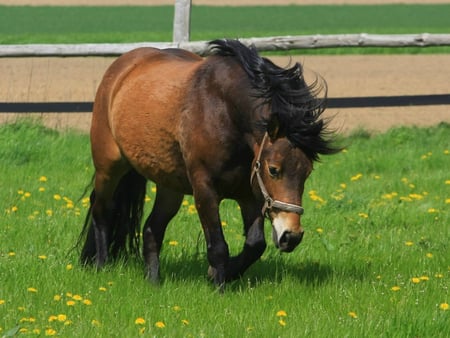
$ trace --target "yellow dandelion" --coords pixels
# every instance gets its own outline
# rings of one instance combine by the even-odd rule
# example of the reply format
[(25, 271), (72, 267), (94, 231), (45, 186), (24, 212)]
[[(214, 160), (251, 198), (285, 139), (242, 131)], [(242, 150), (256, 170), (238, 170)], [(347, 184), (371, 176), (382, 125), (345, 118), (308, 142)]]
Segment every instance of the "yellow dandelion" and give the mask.
[(450, 185), (450, 180), (445, 180), (445, 185)]
[(400, 290), (401, 288), (398, 286), (394, 286), (390, 288), (392, 289), (391, 290), (395, 292)]
[(13, 212), (17, 212), (18, 211), (18, 207), (17, 206), (13, 206), (12, 208), (11, 206), (11, 211)]
[(45, 335), (48, 336), (53, 336), (57, 334), (56, 330), (55, 330), (51, 328), (47, 328), (45, 331)]
[(151, 201), (151, 199), (147, 194), (144, 199), (144, 203), (145, 202), (147, 203)]
[(279, 310), (276, 314), (276, 316), (281, 317), (286, 317), (287, 315), (286, 311), (282, 310)]
[(223, 227), (224, 227), (228, 225), (226, 221), (221, 221), (222, 228)]
[(450, 204), (450, 198), (446, 198), (445, 200), (445, 204)]
[(47, 216), (52, 216), (53, 215), (53, 211), (51, 209), (47, 209), (45, 213), (46, 213)]
[(427, 253), (426, 256), (428, 258), (433, 258), (433, 254), (431, 253)]
[(67, 272), (68, 271), (73, 269), (73, 265), (71, 264), (67, 264), (66, 267)]
[(43, 187), (39, 187), (38, 190), (40, 192), (44, 192), (45, 190), (45, 188)]
[(107, 292), (107, 288), (102, 286), (103, 287), (99, 287), (99, 291), (105, 292), (106, 290)]
[(152, 186), (151, 191), (152, 193), (156, 193), (157, 189), (156, 186)]
[(420, 278), (414, 277), (412, 279), (411, 277), (411, 282), (415, 284), (421, 283), (419, 282), (421, 281)]
[(286, 321), (282, 319), (279, 319), (278, 324), (283, 327), (286, 326)]
[(46, 176), (42, 176), (39, 178), (39, 182), (47, 182), (47, 180), (48, 180)]
[(68, 326), (73, 324), (74, 323), (70, 320), (66, 320), (64, 323), (65, 326)]
[(101, 325), (100, 321), (99, 321), (95, 319), (94, 318), (91, 322), (92, 327), (93, 326), (100, 327)]
[(36, 328), (32, 330), (32, 333), (38, 335), (42, 334), (41, 333), (41, 330), (37, 328)]
[(439, 306), (440, 309), (445, 311), (449, 309), (449, 304), (447, 303), (441, 303)]
[(361, 212), (358, 214), (359, 217), (367, 219), (369, 216), (367, 213)]
[(354, 319), (358, 318), (357, 314), (355, 312), (351, 311), (347, 313), (349, 314), (348, 315), (352, 318)]
[(195, 205), (191, 204), (192, 205), (189, 205), (188, 209), (188, 213), (191, 214), (195, 214), (197, 212), (196, 209)]
[(42, 260), (46, 260), (47, 258), (47, 256), (45, 255), (39, 255), (38, 258)]
[(430, 208), (426, 211), (428, 211), (428, 213), (438, 213), (439, 211), (439, 210), (434, 208)]
[(348, 186), (344, 183), (342, 183), (339, 185), (341, 189), (346, 189), (347, 187)]
[(316, 231), (318, 234), (322, 234), (323, 233), (323, 229), (319, 227), (319, 228), (316, 229)]
[(27, 287), (27, 291), (31, 293), (36, 293), (39, 291), (37, 289), (33, 287), (29, 287), (28, 289)]
[(177, 305), (176, 305), (172, 307), (172, 310), (177, 312), (181, 310), (181, 307)]
[(21, 190), (19, 190), (16, 192), (20, 195), (23, 195), (24, 193), (24, 191), (20, 189)]
[(72, 300), (68, 300), (66, 303), (67, 306), (75, 306), (76, 302)]
[(55, 315), (50, 315), (48, 319), (48, 322), (53, 322), (57, 320), (59, 318)]
[(350, 178), (351, 181), (356, 181), (360, 180), (363, 176), (363, 174), (359, 173), (355, 175)]
[(14, 257), (16, 254), (16, 253), (11, 251), (11, 252), (8, 253), (9, 258), (10, 257)]
[(160, 328), (161, 328), (161, 329), (166, 327), (165, 323), (161, 321), (157, 321), (155, 324), (155, 327)]
[(55, 295), (53, 298), (54, 301), (60, 301), (61, 300), (61, 296), (59, 295)]
[(136, 317), (135, 324), (138, 325), (144, 325), (146, 322), (144, 318), (140, 317), (138, 317), (137, 319)]
[(73, 295), (72, 299), (74, 299), (76, 301), (81, 301), (83, 299), (82, 296), (81, 296), (77, 294)]
[(59, 194), (55, 194), (54, 193), (53, 198), (58, 201), (62, 199), (62, 198)]
[(442, 278), (445, 276), (441, 273), (437, 273), (436, 275), (435, 273), (435, 278)]
[(429, 279), (429, 277), (427, 276), (422, 276), (420, 277), (419, 277), (421, 281), (428, 281)]
[(184, 206), (188, 206), (189, 205), (189, 201), (187, 200), (183, 200), (182, 205)]
[(1, 305), (5, 304), (5, 300), (4, 299), (0, 299), (0, 305)]
[(189, 321), (185, 319), (182, 319), (181, 321), (183, 325), (187, 326), (188, 324), (189, 326)]
[(174, 240), (170, 240), (172, 241), (169, 241), (169, 245), (172, 246), (177, 246), (179, 244), (178, 241)]
[(92, 301), (88, 299), (84, 299), (82, 302), (83, 304), (88, 306), (91, 305), (92, 305)]
[(67, 315), (63, 314), (59, 314), (57, 317), (57, 319), (59, 322), (63, 322), (67, 321)]
[(411, 241), (406, 241), (405, 244), (407, 246), (412, 246), (415, 244)]

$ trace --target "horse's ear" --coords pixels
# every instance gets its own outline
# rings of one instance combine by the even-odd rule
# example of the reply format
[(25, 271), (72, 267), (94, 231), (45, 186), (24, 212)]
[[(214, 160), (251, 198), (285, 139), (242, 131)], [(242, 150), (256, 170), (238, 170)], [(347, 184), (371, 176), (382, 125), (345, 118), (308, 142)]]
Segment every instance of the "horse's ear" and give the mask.
[(267, 132), (269, 136), (272, 140), (277, 138), (280, 130), (280, 125), (278, 117), (274, 114), (273, 114), (270, 119), (267, 126)]

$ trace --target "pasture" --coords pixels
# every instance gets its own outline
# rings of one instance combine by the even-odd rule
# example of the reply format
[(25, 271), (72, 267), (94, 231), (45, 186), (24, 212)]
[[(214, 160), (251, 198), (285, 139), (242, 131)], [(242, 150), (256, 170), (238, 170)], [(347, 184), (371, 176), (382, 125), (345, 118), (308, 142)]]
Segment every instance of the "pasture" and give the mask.
[[(334, 336), (446, 337), (450, 331), (449, 289), (450, 179), (450, 125), (444, 124), (428, 128), (397, 128), (375, 136), (359, 130), (341, 141), (346, 147), (341, 153), (322, 159), (307, 182), (304, 198), (305, 215), (302, 220), (306, 233), (302, 243), (292, 254), (280, 254), (270, 241), (270, 225), (266, 222), (268, 247), (261, 260), (254, 265), (241, 280), (229, 284), (224, 295), (219, 295), (206, 276), (207, 266), (203, 236), (191, 197), (186, 197), (182, 209), (169, 227), (162, 252), (163, 285), (157, 287), (149, 285), (143, 278), (143, 263), (137, 258), (110, 266), (100, 272), (82, 268), (77, 261), (77, 250), (73, 249), (87, 209), (87, 201), (82, 193), (90, 181), (92, 173), (88, 136), (70, 131), (61, 133), (44, 127), (35, 121), (20, 120), (14, 123), (0, 126), (0, 203), (1, 207), (0, 248), (0, 336), (12, 336), (19, 333), (31, 336), (45, 335), (76, 336), (236, 337), (241, 336), (268, 337), (328, 336), (332, 331)], [(241, 220), (235, 203), (226, 200), (221, 206), (224, 231), (233, 254), (242, 247)], [(146, 205), (150, 210), (155, 191), (149, 184)]]

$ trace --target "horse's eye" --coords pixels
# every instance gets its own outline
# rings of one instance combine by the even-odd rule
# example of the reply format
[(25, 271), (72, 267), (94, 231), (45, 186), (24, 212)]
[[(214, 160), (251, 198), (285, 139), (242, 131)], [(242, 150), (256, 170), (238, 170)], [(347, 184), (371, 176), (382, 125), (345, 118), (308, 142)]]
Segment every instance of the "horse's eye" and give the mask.
[(269, 166), (268, 171), (269, 169), (269, 175), (273, 178), (278, 178), (279, 174), (279, 170), (278, 168), (273, 166)]

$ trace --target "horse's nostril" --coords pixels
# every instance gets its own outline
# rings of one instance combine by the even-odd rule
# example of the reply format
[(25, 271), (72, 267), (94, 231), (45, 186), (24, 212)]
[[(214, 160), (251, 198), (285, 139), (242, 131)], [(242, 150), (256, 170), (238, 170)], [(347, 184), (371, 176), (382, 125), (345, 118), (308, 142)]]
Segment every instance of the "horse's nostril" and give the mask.
[(285, 231), (282, 235), (279, 240), (279, 247), (281, 251), (287, 252), (291, 252), (301, 241), (304, 233), (302, 232), (298, 233), (287, 231)]

